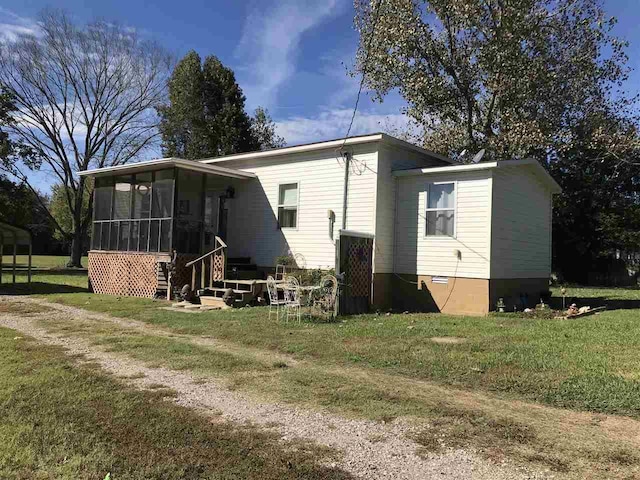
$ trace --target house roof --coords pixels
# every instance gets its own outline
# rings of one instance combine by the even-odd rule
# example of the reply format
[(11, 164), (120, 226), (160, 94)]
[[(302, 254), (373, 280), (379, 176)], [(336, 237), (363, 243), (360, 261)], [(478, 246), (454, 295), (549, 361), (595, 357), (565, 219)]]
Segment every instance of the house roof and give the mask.
[(0, 222), (0, 245), (13, 245), (14, 243), (18, 245), (27, 245), (31, 244), (31, 234), (29, 230), (9, 224), (4, 222)]
[(200, 160), (200, 162), (207, 164), (215, 164), (223, 162), (240, 160), (257, 159), (289, 155), (299, 153), (305, 153), (328, 149), (337, 149), (343, 146), (351, 146), (368, 143), (379, 142), (397, 146), (433, 157), (451, 165), (454, 161), (442, 155), (427, 150), (405, 141), (383, 133), (374, 133), (363, 135), (350, 137), (345, 140), (345, 138), (285, 147), (268, 150), (237, 154)]
[(503, 168), (517, 168), (521, 167), (530, 169), (551, 189), (552, 193), (560, 193), (562, 190), (559, 185), (537, 160), (529, 158), (521, 160), (511, 160), (488, 162), (484, 162), (473, 164), (462, 164), (440, 167), (432, 167), (404, 170), (395, 170), (392, 172), (393, 176), (398, 177), (433, 174), (444, 173), (453, 173), (494, 169)]
[(255, 174), (236, 169), (214, 165), (210, 165), (197, 161), (171, 157), (116, 166), (96, 169), (79, 172), (79, 176), (100, 176), (117, 174), (122, 175), (152, 170), (174, 167), (203, 173), (207, 173), (230, 178), (242, 179), (255, 178)]

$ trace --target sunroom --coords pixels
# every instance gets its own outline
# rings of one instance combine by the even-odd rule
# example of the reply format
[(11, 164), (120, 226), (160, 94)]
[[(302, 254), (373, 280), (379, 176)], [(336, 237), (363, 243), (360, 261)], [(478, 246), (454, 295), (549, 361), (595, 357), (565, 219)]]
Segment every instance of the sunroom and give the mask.
[(89, 257), (89, 285), (98, 293), (151, 297), (166, 287), (168, 262), (174, 261), (175, 284), (188, 281), (189, 274), (184, 267), (186, 263), (223, 245), (226, 237), (229, 201), (234, 198), (237, 184), (256, 177), (248, 172), (176, 158), (168, 158), (127, 165), (104, 168), (81, 172), (81, 175), (94, 177), (93, 216)]

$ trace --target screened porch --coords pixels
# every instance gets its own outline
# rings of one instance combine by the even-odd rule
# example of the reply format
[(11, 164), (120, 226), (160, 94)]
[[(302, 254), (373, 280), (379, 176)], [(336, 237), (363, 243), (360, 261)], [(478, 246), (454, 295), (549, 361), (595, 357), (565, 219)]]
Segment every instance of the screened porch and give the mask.
[(228, 201), (234, 198), (238, 181), (247, 181), (255, 176), (251, 173), (179, 159), (164, 159), (123, 166), (94, 170), (82, 173), (95, 177), (91, 239), (91, 251), (130, 252), (140, 253), (169, 254), (175, 250), (180, 254), (201, 254), (214, 248), (216, 235), (224, 239), (227, 234)]

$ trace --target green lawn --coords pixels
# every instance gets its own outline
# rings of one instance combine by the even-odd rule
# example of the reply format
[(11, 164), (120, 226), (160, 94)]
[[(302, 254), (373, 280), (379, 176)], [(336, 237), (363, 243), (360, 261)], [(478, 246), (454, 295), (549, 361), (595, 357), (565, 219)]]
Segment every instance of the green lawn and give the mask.
[[(32, 268), (49, 268), (58, 269), (65, 268), (69, 258), (68, 256), (38, 255), (32, 255)], [(20, 269), (26, 269), (28, 265), (28, 255), (17, 255), (16, 260), (16, 266)], [(3, 257), (3, 269), (7, 270), (12, 267), (12, 256), (5, 247), (5, 254)], [(82, 258), (82, 266), (86, 268), (88, 259), (86, 256)]]
[[(567, 301), (584, 298), (592, 307), (604, 303), (615, 309), (598, 315), (572, 320), (531, 319), (508, 314), (485, 317), (463, 317), (433, 314), (362, 315), (344, 318), (338, 323), (284, 323), (268, 319), (266, 307), (192, 314), (162, 310), (167, 302), (89, 294), (81, 288), (86, 276), (36, 275), (31, 291), (25, 284), (9, 291), (16, 293), (36, 293), (51, 301), (141, 321), (181, 336), (167, 337), (151, 332), (145, 333), (101, 321), (40, 318), (43, 328), (72, 336), (81, 336), (98, 345), (153, 365), (191, 371), (225, 381), (229, 387), (281, 401), (379, 420), (408, 415), (428, 419), (437, 429), (426, 429), (417, 438), (431, 451), (443, 441), (450, 445), (471, 445), (484, 451), (497, 451), (563, 471), (599, 472), (594, 478), (613, 467), (629, 474), (638, 464), (636, 422), (613, 434), (588, 417), (566, 417), (562, 410), (535, 410), (514, 400), (527, 400), (572, 410), (640, 417), (640, 310), (632, 308), (640, 301), (639, 289), (570, 289)], [(208, 347), (194, 342), (203, 337), (214, 337), (220, 346)], [(435, 343), (434, 337), (455, 337), (461, 343)]]
[[(324, 365), (357, 366), (416, 379), (437, 381), (443, 384), (504, 393), (557, 406), (598, 412), (640, 416), (640, 315), (640, 310), (630, 308), (608, 311), (599, 315), (571, 320), (530, 319), (512, 316), (472, 317), (425, 314), (362, 315), (345, 318), (339, 323), (315, 323), (289, 324), (267, 319), (267, 309), (262, 307), (192, 315), (161, 310), (162, 302), (140, 299), (94, 295), (82, 292), (86, 279), (78, 276), (35, 275), (35, 291), (45, 293), (50, 300), (123, 317), (133, 318), (183, 334), (208, 335), (242, 345), (278, 352)], [(611, 301), (613, 305), (634, 307), (640, 300), (640, 290), (622, 289), (575, 289), (569, 289), (568, 298), (578, 297), (593, 301), (593, 306)], [(430, 341), (431, 337), (455, 337), (463, 340), (458, 344), (441, 344)], [(64, 293), (54, 293), (48, 281), (61, 282)]]
[(50, 478), (63, 479), (102, 479), (110, 472), (112, 479), (221, 479), (244, 478), (277, 479), (345, 479), (350, 477), (342, 471), (323, 466), (318, 463), (331, 457), (330, 452), (307, 445), (303, 449), (300, 444), (282, 442), (275, 436), (246, 425), (240, 426), (225, 422), (209, 422), (187, 409), (161, 399), (173, 393), (162, 389), (152, 392), (143, 392), (127, 387), (90, 366), (76, 366), (60, 350), (35, 344), (27, 338), (16, 337), (16, 332), (0, 327), (0, 402), (2, 414), (0, 425), (0, 479)]

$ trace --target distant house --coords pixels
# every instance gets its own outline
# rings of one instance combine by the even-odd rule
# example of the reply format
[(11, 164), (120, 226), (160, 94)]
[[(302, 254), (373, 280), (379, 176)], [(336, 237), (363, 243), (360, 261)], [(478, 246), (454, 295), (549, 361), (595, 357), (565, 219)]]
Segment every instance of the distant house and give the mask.
[[(96, 178), (92, 246), (89, 256), (89, 276), (95, 292), (152, 297), (164, 284), (172, 250), (177, 252), (174, 285), (191, 280), (205, 283), (232, 278), (263, 277), (274, 270), (278, 257), (289, 254), (304, 268), (338, 269), (347, 290), (365, 277), (367, 283), (358, 287), (372, 308), (483, 314), (495, 308), (497, 300), (503, 297), (509, 308), (522, 303), (535, 304), (547, 289), (551, 266), (551, 231), (552, 195), (561, 189), (540, 164), (533, 160), (514, 160), (464, 165), (385, 134), (371, 134), (351, 138), (194, 161), (171, 158), (82, 172)], [(225, 253), (222, 263), (212, 261), (200, 272), (184, 270), (185, 263), (213, 250)], [(359, 247), (339, 249), (358, 238), (369, 239)]]

